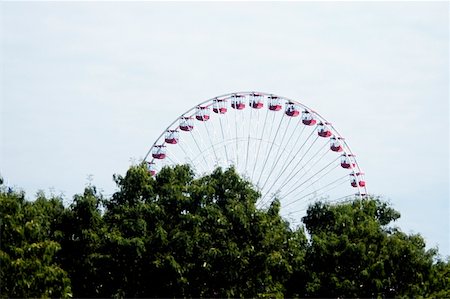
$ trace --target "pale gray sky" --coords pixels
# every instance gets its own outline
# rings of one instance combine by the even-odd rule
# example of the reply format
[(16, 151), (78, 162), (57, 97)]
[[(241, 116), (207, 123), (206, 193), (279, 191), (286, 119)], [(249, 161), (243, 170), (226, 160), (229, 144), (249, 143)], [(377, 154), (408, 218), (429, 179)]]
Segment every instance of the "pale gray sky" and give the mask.
[(398, 225), (406, 232), (420, 232), (430, 246), (439, 246), (441, 254), (450, 255), (449, 190), (449, 19), (447, 2), (384, 2), (372, 3), (354, 2), (216, 3), (100, 2), (1, 2), (1, 140), (0, 171), (9, 184), (24, 188), (30, 196), (39, 189), (61, 191), (69, 198), (83, 190), (89, 174), (93, 174), (95, 184), (107, 194), (114, 192), (112, 173), (124, 173), (130, 164), (130, 158), (140, 159), (163, 129), (181, 113), (199, 102), (227, 92), (249, 90), (265, 91), (300, 100), (330, 120), (347, 139), (365, 171), (369, 190), (390, 200), (403, 216)]

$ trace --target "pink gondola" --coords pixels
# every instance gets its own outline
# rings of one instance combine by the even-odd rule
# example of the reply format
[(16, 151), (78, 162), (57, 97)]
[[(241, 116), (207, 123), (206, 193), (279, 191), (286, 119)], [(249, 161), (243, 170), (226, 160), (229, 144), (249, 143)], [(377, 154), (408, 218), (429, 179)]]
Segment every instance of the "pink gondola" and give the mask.
[(155, 166), (153, 162), (147, 162), (147, 169), (151, 176), (153, 176), (157, 173), (156, 172)]
[(166, 147), (163, 145), (157, 145), (153, 147), (152, 152), (152, 157), (156, 159), (164, 159), (166, 156)]
[(343, 151), (343, 147), (340, 141), (341, 140), (344, 138), (338, 137), (333, 136), (330, 140), (330, 149), (335, 152), (341, 152)]
[(264, 104), (263, 103), (263, 96), (259, 94), (254, 94), (256, 93), (252, 94), (251, 93), (250, 102), (250, 106), (255, 109), (260, 109), (262, 108)]
[(325, 138), (330, 137), (332, 134), (331, 130), (329, 129), (328, 125), (330, 125), (330, 123), (320, 123), (317, 125), (318, 131), (318, 135)]
[(288, 102), (286, 105), (285, 113), (287, 116), (294, 117), (298, 116), (300, 113), (298, 105), (292, 102)]
[(231, 101), (231, 107), (238, 110), (241, 110), (245, 108), (245, 101), (244, 103), (245, 98), (244, 96), (238, 95), (233, 95)]
[(202, 121), (206, 121), (210, 119), (210, 114), (209, 107), (203, 106), (197, 106), (196, 109), (196, 116), (195, 116), (197, 120)]
[(364, 173), (360, 172), (359, 172), (355, 174), (350, 174), (351, 182), (351, 186), (356, 188), (357, 187), (365, 187), (366, 185), (366, 183), (364, 177)]
[(342, 155), (341, 156), (341, 167), (347, 169), (348, 169), (352, 168), (356, 166), (356, 164), (354, 160), (354, 155), (348, 154), (349, 155), (344, 154)]
[(306, 110), (305, 109), (302, 113), (302, 123), (305, 125), (312, 126), (310, 125), (315, 125), (317, 121), (316, 120), (313, 115), (313, 114)]
[(188, 117), (181, 117), (180, 120), (180, 125), (179, 123), (180, 130), (185, 131), (192, 131), (194, 127), (193, 124), (192, 118)]
[(225, 114), (227, 112), (226, 101), (223, 99), (217, 99), (213, 100), (213, 112), (221, 114)]
[(171, 144), (177, 144), (179, 139), (179, 132), (176, 130), (168, 130), (165, 135), (165, 142)]
[(275, 96), (270, 96), (268, 97), (269, 101), (269, 110), (273, 111), (277, 111), (281, 110), (282, 107), (281, 102), (279, 98)]

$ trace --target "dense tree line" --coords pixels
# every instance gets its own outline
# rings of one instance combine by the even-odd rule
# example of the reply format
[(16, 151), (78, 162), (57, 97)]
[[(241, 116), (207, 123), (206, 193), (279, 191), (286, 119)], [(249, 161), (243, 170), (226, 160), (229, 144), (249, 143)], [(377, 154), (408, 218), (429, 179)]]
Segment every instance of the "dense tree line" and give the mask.
[(87, 187), (82, 194), (75, 196), (72, 204), (66, 208), (60, 198), (39, 193), (34, 201), (27, 201), (23, 192), (14, 191), (0, 183), (0, 204), (1, 230), (0, 265), (1, 297), (422, 297), (450, 297), (450, 263), (439, 259), (436, 249), (426, 250), (423, 238), (419, 235), (407, 235), (391, 225), (401, 215), (386, 203), (374, 198), (332, 205), (320, 202), (311, 205), (303, 219), (304, 227), (293, 228), (280, 215), (280, 203), (275, 201), (265, 210), (257, 209), (255, 205), (259, 195), (250, 184), (238, 176), (233, 169), (226, 170), (216, 169), (212, 174), (196, 179), (188, 166), (165, 168), (153, 179), (142, 166), (132, 166), (124, 176), (114, 176), (119, 190), (110, 198), (105, 198), (92, 186)]

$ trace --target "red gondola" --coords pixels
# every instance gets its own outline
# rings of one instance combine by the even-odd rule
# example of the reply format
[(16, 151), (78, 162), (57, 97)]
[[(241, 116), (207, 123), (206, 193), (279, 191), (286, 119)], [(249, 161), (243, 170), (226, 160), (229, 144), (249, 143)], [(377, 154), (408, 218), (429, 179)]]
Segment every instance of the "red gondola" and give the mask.
[(335, 152), (339, 152), (343, 151), (343, 148), (341, 143), (340, 140), (344, 139), (340, 137), (336, 137), (332, 136), (330, 140), (330, 149)]
[(355, 174), (350, 174), (351, 182), (351, 186), (356, 188), (357, 187), (365, 187), (366, 183), (364, 177), (364, 173), (360, 172), (359, 172)]
[(275, 96), (270, 96), (268, 97), (269, 101), (269, 110), (273, 111), (277, 111), (281, 110), (282, 107), (281, 102), (279, 98)]
[(341, 157), (341, 167), (348, 169), (352, 168), (356, 166), (356, 163), (354, 161), (354, 155), (348, 154), (350, 155), (343, 154)]
[(193, 125), (192, 118), (188, 117), (181, 117), (179, 126), (182, 131), (192, 131), (194, 127)]
[(245, 108), (245, 103), (244, 101), (245, 97), (240, 95), (233, 95), (231, 100), (231, 104), (232, 108), (239, 110), (241, 110)]
[(156, 170), (153, 162), (147, 162), (147, 169), (151, 176), (154, 176), (156, 174)]
[(363, 173), (359, 173), (360, 178), (359, 181), (359, 185), (360, 187), (364, 187), (366, 186), (366, 182), (364, 178), (364, 174)]
[(210, 119), (210, 114), (209, 107), (203, 106), (205, 107), (200, 106), (197, 106), (196, 109), (196, 119), (200, 121), (206, 121)]
[(263, 106), (263, 96), (259, 94), (251, 94), (250, 101), (250, 106), (255, 109), (261, 109)]
[(332, 135), (331, 131), (328, 126), (331, 123), (319, 123), (317, 127), (318, 127), (318, 135), (325, 138), (330, 137)]
[(171, 144), (177, 144), (179, 139), (179, 132), (176, 130), (168, 130), (165, 135), (165, 142)]
[(289, 116), (294, 117), (298, 116), (300, 113), (298, 105), (292, 102), (288, 102), (286, 105), (285, 113)]
[(315, 120), (313, 114), (306, 110), (305, 109), (302, 113), (302, 123), (309, 126), (317, 124), (316, 123), (316, 118)]
[(152, 152), (152, 157), (156, 159), (164, 159), (166, 156), (166, 147), (163, 145), (157, 145), (153, 147)]
[(223, 99), (216, 99), (214, 100), (213, 101), (213, 112), (217, 113), (224, 114), (227, 112), (226, 103), (227, 102)]

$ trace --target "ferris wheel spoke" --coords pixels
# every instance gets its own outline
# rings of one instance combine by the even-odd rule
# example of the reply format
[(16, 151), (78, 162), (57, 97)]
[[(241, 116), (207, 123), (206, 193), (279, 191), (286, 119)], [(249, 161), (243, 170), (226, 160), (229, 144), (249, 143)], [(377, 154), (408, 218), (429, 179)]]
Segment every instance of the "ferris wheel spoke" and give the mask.
[(349, 200), (351, 200), (351, 198), (356, 198), (356, 194), (352, 193), (332, 200), (327, 200), (326, 202), (330, 204), (334, 204), (340, 202), (345, 202)]
[[(188, 134), (190, 135), (186, 135), (186, 141), (185, 138), (180, 138), (180, 143), (179, 141), (180, 149), (184, 152), (185, 152), (187, 159), (188, 162), (189, 160), (189, 164), (195, 167), (195, 163), (193, 162), (192, 157), (195, 157), (195, 149), (192, 148), (189, 141), (187, 137), (189, 136), (192, 137), (192, 134)], [(183, 143), (186, 146), (188, 150), (191, 154), (188, 154), (184, 149)], [(205, 172), (207, 168), (202, 164), (197, 164), (202, 167)]]
[[(193, 136), (192, 131), (190, 131), (192, 138), (199, 151), (200, 155), (202, 152), (202, 151), (195, 137)], [(202, 157), (202, 158), (206, 166), (207, 167), (208, 167), (208, 163), (205, 158), (203, 154)]]
[[(231, 122), (231, 116), (225, 117), (227, 125), (226, 135), (229, 135), (228, 140), (234, 140), (233, 135), (234, 133), (230, 124)], [(235, 164), (235, 160), (236, 156), (235, 148), (234, 144), (230, 143), (230, 152), (231, 150), (230, 158), (230, 162), (229, 160), (230, 165)], [(228, 113), (232, 113), (231, 111)]]
[[(301, 175), (299, 179), (300, 179), (306, 175), (310, 170), (314, 168), (315, 165), (319, 163), (324, 156), (328, 153), (328, 149), (326, 149), (323, 153), (316, 161), (310, 165), (309, 163), (311, 163), (312, 160), (325, 148), (327, 148), (327, 144), (326, 143), (316, 151), (304, 164), (295, 174), (294, 176), (295, 176), (309, 164), (310, 166), (307, 171), (306, 171)], [(337, 160), (339, 158), (338, 156)], [(296, 183), (292, 184), (295, 185), (295, 184)]]
[[(263, 160), (264, 161), (267, 156), (268, 150), (269, 150), (269, 146), (265, 146), (264, 148), (263, 146), (262, 156), (262, 160), (258, 160), (258, 162), (262, 162), (259, 164), (258, 163), (259, 169), (259, 178), (261, 177), (262, 171), (262, 164), (261, 166)], [(273, 140), (271, 143), (270, 139), (271, 140), (275, 125), (271, 125), (270, 128), (269, 134), (267, 138), (268, 139), (265, 139), (268, 144), (273, 144)], [(273, 112), (273, 116), (271, 122), (270, 120), (270, 124), (274, 124), (275, 122), (276, 112)], [(258, 189), (262, 189), (259, 186), (259, 180), (261, 179), (258, 179), (257, 187)]]
[[(296, 185), (296, 187), (292, 189), (286, 193), (285, 196), (287, 196), (291, 194), (295, 191), (313, 178), (320, 173), (326, 169), (336, 161), (332, 161), (329, 163), (307, 179), (308, 180), (303, 181), (300, 185)], [(338, 167), (338, 165), (336, 165), (336, 166), (332, 168), (317, 179), (312, 184), (307, 187), (302, 190), (304, 190), (308, 189), (310, 187), (319, 180), (326, 176), (327, 175), (332, 171)]]
[[(222, 139), (225, 140), (224, 132), (222, 123), (222, 119), (219, 115), (220, 128), (221, 128)], [(226, 157), (226, 161), (228, 164), (229, 159), (228, 155), (227, 146), (225, 142), (224, 147)]]
[[(301, 177), (305, 176), (310, 170), (314, 168), (314, 166), (321, 162), (324, 157), (328, 152), (329, 154), (328, 148), (326, 143), (312, 156), (311, 157), (305, 164), (310, 166), (303, 174)], [(322, 150), (323, 152), (323, 153), (315, 162), (310, 165), (309, 163), (313, 162), (312, 161)], [(324, 147), (327, 150), (323, 151)], [(338, 157), (335, 161), (340, 158)], [(302, 170), (304, 168), (303, 166)]]
[(239, 159), (239, 155), (238, 138), (238, 128), (237, 115), (237, 111), (236, 108), (234, 112), (235, 128), (235, 132), (236, 144), (235, 142), (236, 148), (236, 169), (238, 169)]
[[(229, 115), (227, 118), (224, 114), (219, 118), (223, 140), (230, 140), (232, 137), (230, 130), (229, 117), (230, 119)], [(226, 160), (226, 165), (231, 165), (234, 154), (233, 153), (233, 148), (232, 144), (226, 143), (225, 144), (226, 156), (227, 162)], [(227, 114), (229, 113), (231, 112), (227, 112)]]
[[(167, 156), (166, 157), (171, 163), (175, 164), (179, 164), (180, 163), (176, 163), (171, 157)], [(176, 160), (179, 162), (179, 161), (177, 158)]]
[[(266, 197), (275, 185), (282, 176), (287, 169), (291, 166), (293, 161), (295, 160), (297, 156), (295, 155), (293, 155), (291, 160), (287, 163), (288, 159), (286, 159), (281, 168), (281, 171), (271, 185), (267, 192), (266, 191), (261, 200), (261, 201)], [(300, 139), (300, 137), (302, 134), (305, 128), (304, 126), (303, 128), (294, 144), (294, 146), (291, 150), (287, 156), (288, 158), (292, 153), (292, 152)], [(313, 134), (310, 134), (307, 139), (309, 139), (312, 135)], [(282, 184), (285, 182), (283, 181), (280, 183)], [(292, 173), (292, 172), (295, 168), (291, 171), (291, 175)], [(303, 147), (303, 146), (305, 143), (301, 146)], [(285, 167), (286, 165), (287, 164), (287, 167)]]
[(206, 144), (201, 133), (199, 132), (201, 127), (197, 126), (197, 130), (194, 130), (190, 132), (194, 132), (193, 135), (197, 135), (199, 137), (195, 138), (195, 136), (192, 137), (199, 141), (202, 145), (206, 146)]
[[(334, 163), (340, 158), (338, 156), (335, 160), (330, 162), (324, 167), (312, 175), (304, 182), (299, 185), (297, 185), (306, 175), (312, 168), (311, 168), (297, 179), (295, 182), (296, 183), (291, 184), (291, 189), (289, 189), (285, 192), (287, 193), (291, 193), (290, 192), (289, 190), (297, 189), (305, 183), (310, 180), (315, 176), (321, 172), (326, 169)], [(332, 167), (332, 170), (336, 169), (338, 166), (338, 164), (337, 163), (333, 169)], [(299, 187), (294, 187), (297, 186)]]
[(266, 125), (267, 118), (268, 116), (268, 112), (269, 110), (267, 108), (263, 126), (263, 127), (259, 141), (259, 143), (258, 148), (254, 165), (252, 172), (251, 180), (253, 181), (253, 177), (257, 163), (259, 156), (259, 154), (263, 137), (264, 132)]
[[(347, 180), (342, 180), (342, 178), (340, 178), (333, 182), (334, 183), (342, 181), (333, 187), (328, 189), (320, 194), (309, 199), (305, 200), (305, 203), (304, 207), (298, 210), (291, 211), (286, 215), (291, 216), (297, 213), (307, 211), (308, 207), (306, 203), (311, 202), (319, 198), (323, 195), (328, 191), (330, 191), (343, 184)], [(348, 194), (341, 197), (331, 200), (324, 200), (328, 203), (333, 203), (338, 202), (344, 199), (349, 198), (354, 196), (354, 194)], [(314, 195), (314, 192), (310, 192), (312, 193), (306, 195), (301, 198), (300, 198), (296, 201), (299, 201), (304, 198), (308, 197), (310, 195)], [(283, 209), (287, 206), (283, 206), (282, 209)]]
[[(198, 128), (199, 130), (196, 131), (196, 133), (199, 137), (200, 144), (203, 145), (202, 147), (202, 152), (204, 153), (207, 148), (207, 143), (204, 139), (203, 136), (206, 135), (204, 131), (200, 132), (200, 128), (199, 126)], [(216, 164), (213, 156), (209, 155), (211, 156), (206, 156), (207, 166), (210, 169), (214, 168)], [(211, 160), (211, 165), (208, 163), (210, 163), (209, 160)], [(205, 130), (207, 130), (206, 127), (206, 123), (205, 126)], [(209, 140), (209, 135), (208, 138)], [(204, 146), (204, 150), (203, 147), (203, 146)]]
[[(260, 120), (260, 116), (262, 112), (259, 110), (256, 111), (257, 117), (257, 118), (255, 122), (253, 123), (256, 123), (255, 127), (253, 134), (254, 132), (254, 139), (253, 137), (255, 144), (254, 142), (255, 147), (257, 142), (258, 142), (258, 134), (260, 125), (259, 124)], [(255, 166), (258, 160), (250, 159), (255, 161), (253, 161), (253, 166)], [(252, 153), (251, 158), (255, 158), (257, 156), (253, 154)], [(254, 167), (249, 166), (253, 169)], [(250, 172), (248, 175), (250, 176)]]
[(292, 118), (289, 118), (289, 120), (283, 135), (279, 146), (277, 152), (275, 156), (274, 162), (272, 164), (268, 173), (268, 175), (261, 189), (264, 189), (269, 179), (274, 171), (274, 169), (276, 166), (281, 156), (280, 153), (281, 148), (285, 148), (287, 146), (282, 147), (282, 146)]
[[(223, 147), (224, 144), (228, 143), (233, 144), (236, 142), (236, 138), (234, 137), (231, 138), (223, 141), (221, 141), (216, 143), (202, 150), (202, 151), (195, 155), (193, 161), (195, 161), (199, 159), (201, 157), (208, 157), (212, 155), (213, 154), (211, 152), (213, 148), (217, 148), (216, 149)], [(241, 139), (243, 138), (238, 138)]]
[[(192, 157), (194, 154), (195, 156), (195, 150), (193, 149), (192, 148), (189, 141), (192, 137), (192, 133), (190, 131), (190, 134), (184, 134), (180, 136), (179, 142), (178, 144), (187, 157)], [(189, 155), (184, 149), (184, 147), (185, 145), (187, 149), (190, 153)], [(191, 138), (189, 138), (190, 136)]]
[[(300, 159), (295, 165), (292, 169), (290, 173), (288, 174), (286, 179), (281, 183), (281, 187), (279, 188), (282, 188), (292, 180), (298, 173), (302, 168), (301, 163), (304, 158), (306, 155), (310, 150), (318, 139), (318, 136), (316, 136), (316, 137), (314, 140), (305, 152), (300, 158)], [(310, 136), (312, 136), (312, 134), (311, 133), (307, 140), (305, 140), (305, 141), (299, 150), (299, 153), (301, 150), (307, 142)], [(293, 176), (292, 173), (298, 168), (296, 167), (301, 166), (301, 167)], [(314, 131), (311, 132), (314, 133)]]
[[(296, 155), (293, 155), (291, 160), (288, 162), (288, 159), (291, 155), (302, 135), (306, 127), (304, 125), (301, 130), (293, 146), (287, 155), (285, 160), (282, 166), (281, 167), (281, 171), (276, 178), (269, 190), (271, 190), (271, 189), (281, 177), (288, 167), (286, 167), (287, 162), (289, 166), (296, 157)], [(311, 137), (312, 133), (308, 138)]]
[(247, 127), (248, 127), (247, 147), (246, 153), (245, 168), (244, 167), (245, 172), (247, 171), (248, 159), (250, 144), (250, 136), (251, 126), (250, 126), (252, 119), (252, 114), (253, 110), (252, 107), (249, 107), (250, 111), (250, 117), (248, 118), (249, 120)]
[[(342, 186), (344, 184), (348, 183), (348, 177), (345, 175), (341, 177), (326, 185), (321, 189), (323, 191), (311, 199), (317, 198), (315, 199), (320, 198), (325, 195), (330, 191)], [(351, 196), (356, 196), (354, 195), (356, 194), (352, 193), (336, 199), (327, 199), (327, 202), (332, 202), (337, 201), (343, 198)]]
[[(291, 134), (284, 148), (288, 148), (288, 146), (293, 138), (294, 135), (297, 131), (297, 129), (300, 123), (301, 123), (299, 120), (293, 130), (291, 130)], [(292, 147), (290, 151), (287, 155), (286, 158), (288, 158), (294, 149), (294, 148), (303, 132), (305, 127), (303, 127), (303, 128), (298, 136), (297, 140), (294, 143), (294, 147)], [(275, 164), (276, 166), (278, 162), (283, 156), (284, 153), (285, 155), (285, 151), (282, 151), (281, 155), (278, 156)], [(285, 164), (287, 161), (287, 159), (285, 159), (282, 167), (280, 168), (283, 169), (285, 165)]]
[[(306, 161), (302, 167), (294, 174), (294, 177), (312, 161), (323, 149), (327, 147), (327, 144), (326, 143), (321, 147), (310, 157), (308, 161)], [(320, 162), (323, 157), (328, 153), (328, 150), (326, 150), (316, 161), (316, 162), (312, 164), (308, 171), (312, 169), (316, 164)], [(267, 196), (269, 194), (276, 182), (274, 182), (269, 189), (265, 192), (265, 196)], [(307, 173), (304, 173), (300, 178), (304, 176)], [(295, 185), (295, 182), (294, 184), (291, 185)], [(281, 188), (285, 186), (280, 187)], [(264, 199), (263, 197), (262, 200)]]
[(182, 141), (180, 140), (178, 143), (178, 147), (182, 150), (185, 156), (185, 159), (188, 159), (190, 155), (188, 154), (182, 145)]
[[(245, 119), (245, 114), (248, 114), (248, 110), (249, 108), (251, 112), (251, 108), (249, 106), (248, 108), (243, 110), (239, 110), (240, 120), (241, 129), (240, 132), (242, 134), (240, 138), (240, 141), (241, 139), (243, 144), (242, 147), (242, 157), (241, 162), (242, 160), (241, 167), (245, 167), (246, 167), (244, 161), (246, 154), (245, 134), (245, 127), (244, 125)], [(244, 174), (246, 170), (247, 169), (243, 168), (241, 172), (242, 173)], [(244, 103), (246, 103), (246, 96), (244, 96)], [(250, 117), (246, 117), (248, 120), (249, 118)]]
[(211, 144), (212, 148), (216, 161), (217, 164), (218, 162), (218, 158), (215, 150), (213, 145), (213, 141), (210, 135), (210, 133), (208, 127), (204, 121), (204, 125), (207, 132), (208, 138)]
[[(204, 163), (198, 163), (197, 165), (202, 168), (202, 172), (205, 173), (208, 171), (208, 166), (207, 161), (203, 158)], [(196, 164), (193, 159), (191, 158), (196, 156), (195, 152), (192, 148), (191, 150), (191, 146), (190, 145), (188, 146), (192, 153), (193, 154), (189, 156), (188, 160), (191, 166), (192, 165), (196, 165)]]
[[(276, 131), (273, 137), (270, 148), (269, 149), (268, 154), (266, 154), (266, 157), (260, 173), (260, 175), (258, 179), (257, 185), (259, 186), (259, 183), (261, 179), (261, 177), (264, 172), (265, 167), (269, 157), (272, 149), (275, 142), (275, 140), (281, 126), (281, 124), (284, 118), (284, 113), (280, 119), (280, 121)], [(275, 114), (274, 115), (275, 117)], [(269, 138), (270, 140), (270, 137)]]
[[(331, 190), (340, 186), (346, 182), (347, 180), (347, 175), (346, 175), (337, 179), (323, 187), (322, 189), (324, 189), (328, 186), (330, 186), (335, 185), (335, 186), (328, 190)], [(316, 194), (317, 194), (318, 189), (313, 191), (300, 197), (299, 197), (292, 201), (287, 203), (288, 204), (283, 205), (283, 208), (285, 208), (308, 197), (309, 196)], [(319, 196), (317, 195), (310, 199), (309, 201), (311, 201), (318, 198)], [(319, 194), (323, 195), (325, 194), (325, 191), (324, 190), (322, 193)], [(352, 196), (350, 195), (346, 195), (345, 197)]]

